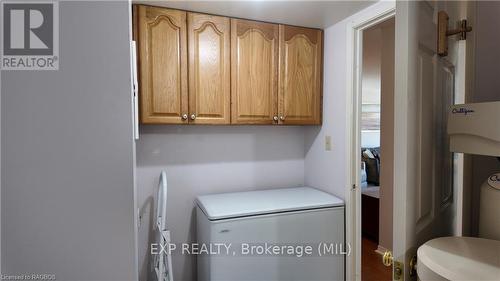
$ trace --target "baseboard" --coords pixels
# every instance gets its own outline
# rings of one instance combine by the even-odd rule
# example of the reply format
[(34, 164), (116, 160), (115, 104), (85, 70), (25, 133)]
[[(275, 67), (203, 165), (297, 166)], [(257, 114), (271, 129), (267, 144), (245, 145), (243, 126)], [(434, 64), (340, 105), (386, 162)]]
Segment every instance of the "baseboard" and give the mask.
[(378, 245), (376, 250), (375, 251), (376, 253), (380, 255), (384, 255), (385, 252), (389, 250), (384, 247), (380, 245)]

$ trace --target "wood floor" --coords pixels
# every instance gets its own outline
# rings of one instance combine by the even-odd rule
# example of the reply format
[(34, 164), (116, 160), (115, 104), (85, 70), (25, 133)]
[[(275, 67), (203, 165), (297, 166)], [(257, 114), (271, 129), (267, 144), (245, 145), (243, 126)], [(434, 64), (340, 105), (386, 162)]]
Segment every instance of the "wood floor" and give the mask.
[(368, 239), (363, 237), (362, 240), (362, 270), (361, 277), (362, 281), (391, 281), (391, 271), (392, 267), (385, 267), (382, 263), (382, 259), (380, 255), (374, 251), (377, 249), (377, 244)]

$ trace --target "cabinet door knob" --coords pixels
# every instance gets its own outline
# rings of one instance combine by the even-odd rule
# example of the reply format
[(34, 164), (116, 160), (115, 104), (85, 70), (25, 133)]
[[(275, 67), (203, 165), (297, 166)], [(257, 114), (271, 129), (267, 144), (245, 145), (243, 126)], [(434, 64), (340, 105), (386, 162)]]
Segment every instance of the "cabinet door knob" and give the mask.
[(190, 120), (195, 120), (196, 119), (196, 115), (194, 114), (192, 114), (190, 118), (192, 119)]
[(274, 121), (278, 121), (278, 116), (274, 116), (273, 119)]
[(280, 116), (280, 120), (283, 121), (285, 120), (285, 116)]
[(187, 120), (188, 119), (188, 115), (187, 114), (183, 114), (181, 118), (184, 120)]

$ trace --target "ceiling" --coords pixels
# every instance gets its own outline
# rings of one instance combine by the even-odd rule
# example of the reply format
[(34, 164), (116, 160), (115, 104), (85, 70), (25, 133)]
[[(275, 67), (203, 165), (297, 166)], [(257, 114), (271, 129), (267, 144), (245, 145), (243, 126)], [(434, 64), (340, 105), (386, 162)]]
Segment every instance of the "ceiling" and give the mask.
[(375, 3), (375, 1), (366, 0), (358, 1), (261, 1), (257, 0), (253, 1), (143, 1), (139, 1), (133, 0), (133, 3), (140, 3), (205, 13), (256, 20), (287, 24), (300, 26), (320, 28), (326, 28)]

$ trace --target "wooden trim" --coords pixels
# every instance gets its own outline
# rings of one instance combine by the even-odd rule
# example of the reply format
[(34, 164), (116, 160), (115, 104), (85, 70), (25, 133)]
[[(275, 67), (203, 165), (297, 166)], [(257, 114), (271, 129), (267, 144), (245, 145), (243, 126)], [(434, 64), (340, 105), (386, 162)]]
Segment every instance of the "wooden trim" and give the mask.
[(437, 44), (437, 54), (441, 56), (447, 56), (448, 54), (448, 40), (447, 36), (448, 26), (448, 22), (449, 18), (447, 13), (444, 11), (439, 11), (438, 14), (437, 35), (438, 33)]
[(324, 94), (323, 95), (324, 78), (324, 32), (325, 31), (321, 30), (321, 55), (320, 62), (321, 60), (320, 77), (320, 90), (319, 88), (320, 93), (319, 118), (318, 122), (321, 124), (323, 123), (323, 111), (324, 113), (323, 106), (323, 102)]
[(378, 248), (374, 251), (378, 254), (382, 256), (383, 256), (385, 252), (389, 251), (388, 249), (384, 247), (379, 244), (377, 247)]
[(237, 44), (237, 36), (236, 31), (237, 27), (234, 19), (230, 19), (230, 26), (231, 24), (230, 30), (231, 34), (230, 38), (231, 50), (230, 57), (231, 57), (230, 61), (231, 83), (231, 124), (236, 123), (238, 119), (237, 116), (237, 102), (236, 104), (237, 96), (237, 83), (238, 82), (234, 81), (236, 76), (237, 78), (236, 67), (237, 55), (235, 51)]
[[(284, 25), (279, 25), (279, 35), (278, 58), (278, 79), (277, 108), (277, 116), (279, 117), (283, 115), (284, 103), (284, 78), (285, 74), (284, 59), (284, 53), (283, 55), (284, 49)], [(277, 120), (279, 125), (283, 125), (283, 122), (281, 120)]]
[(138, 18), (138, 5), (133, 5), (132, 8), (132, 39), (137, 42), (138, 34), (138, 23), (139, 25)]
[(234, 21), (236, 24), (236, 34), (238, 37), (242, 36), (250, 30), (256, 30), (263, 33), (268, 40), (274, 40), (276, 37), (276, 29), (277, 25), (275, 24), (259, 22), (248, 20), (239, 19)]
[(318, 44), (318, 39), (320, 40), (322, 38), (318, 38), (317, 32), (322, 30), (319, 30), (302, 27), (297, 27), (286, 25), (280, 25), (281, 29), (280, 29), (283, 34), (283, 40), (285, 41), (289, 41), (295, 36), (299, 33), (305, 36), (310, 40), (312, 44)]

